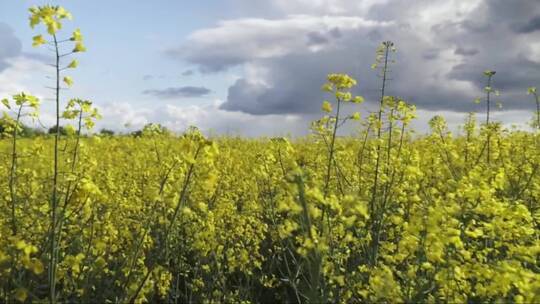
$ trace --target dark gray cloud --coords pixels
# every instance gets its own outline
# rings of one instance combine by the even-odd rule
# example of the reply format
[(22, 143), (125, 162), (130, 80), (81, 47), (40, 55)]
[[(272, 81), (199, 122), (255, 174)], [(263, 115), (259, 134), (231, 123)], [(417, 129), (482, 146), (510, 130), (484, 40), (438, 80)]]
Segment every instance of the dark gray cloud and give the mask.
[(222, 52), (207, 50), (209, 52), (194, 52), (188, 55), (183, 48), (179, 49), (171, 49), (166, 51), (166, 55), (173, 59), (178, 58), (189, 58), (188, 60), (195, 63), (204, 62), (204, 64), (199, 65), (199, 70), (204, 73), (211, 73), (223, 71), (233, 66), (241, 64), (245, 62), (244, 55), (237, 55), (233, 54), (229, 55)]
[(183, 87), (172, 87), (164, 89), (151, 89), (143, 91), (142, 94), (146, 95), (150, 95), (161, 98), (168, 99), (184, 97), (185, 98), (190, 98), (203, 97), (213, 92), (209, 89), (204, 87), (185, 86)]
[(539, 77), (540, 63), (523, 58), (516, 58), (506, 62), (499, 62), (489, 65), (480, 66), (475, 64), (461, 64), (453, 67), (452, 71), (448, 75), (451, 79), (464, 80), (469, 81), (477, 86), (479, 89), (485, 86), (486, 78), (482, 72), (484, 70), (489, 69), (497, 72), (493, 79), (493, 86), (498, 88), (503, 91), (513, 91), (511, 90), (525, 91), (528, 86), (529, 88), (534, 80), (540, 80), (540, 78), (531, 78), (531, 75)]
[(22, 45), (20, 41), (14, 34), (13, 30), (6, 24), (0, 22), (0, 72), (9, 66), (9, 59), (17, 56), (21, 54), (22, 49)]
[(511, 25), (511, 28), (517, 33), (529, 33), (540, 30), (540, 16), (536, 16), (532, 18), (527, 22), (525, 23), (518, 23)]
[[(358, 80), (358, 86), (354, 89), (354, 93), (365, 97), (368, 101), (367, 107), (373, 110), (379, 96), (380, 79), (377, 72), (372, 70), (370, 66), (373, 62), (374, 50), (377, 46), (379, 41), (365, 42), (368, 46), (358, 49), (344, 48), (330, 52), (320, 52), (309, 56), (301, 55), (290, 56), (257, 62), (262, 68), (272, 70), (267, 80), (273, 84), (273, 88), (266, 88), (256, 83), (250, 83), (250, 79), (239, 79), (229, 90), (228, 98), (221, 108), (232, 111), (240, 111), (252, 114), (282, 114), (286, 113), (305, 114), (311, 114), (320, 112), (321, 101), (333, 98), (320, 90), (320, 86), (326, 81), (325, 76), (330, 73), (348, 73)], [(438, 84), (437, 75), (432, 74), (430, 70), (422, 70), (414, 68), (418, 62), (424, 62), (423, 55), (398, 51), (395, 56), (396, 62), (391, 68), (390, 80), (387, 90), (389, 94), (398, 95), (402, 97), (424, 109), (434, 110), (447, 109), (459, 109), (467, 111), (474, 110), (475, 104), (471, 101), (476, 97), (475, 92), (453, 89), (451, 85)], [(388, 33), (388, 38), (395, 38), (396, 45), (406, 48), (408, 41), (414, 41), (407, 38), (414, 33), (396, 28)], [(349, 37), (350, 41), (345, 44), (350, 45), (365, 35), (361, 33)], [(414, 75), (407, 74), (412, 70), (416, 71)]]
[[(269, 81), (280, 88), (278, 89), (267, 88), (244, 78), (237, 80), (236, 83), (229, 88), (227, 100), (220, 108), (231, 111), (239, 111), (252, 114), (257, 114), (312, 113), (317, 112), (320, 107), (320, 103), (323, 99), (324, 95), (320, 89), (321, 85), (325, 82), (325, 75), (333, 71), (332, 62), (330, 57), (326, 63), (323, 58), (319, 57), (297, 55), (294, 55), (272, 60), (267, 60), (259, 63), (265, 68), (271, 66), (272, 70)], [(297, 74), (290, 73), (288, 69), (295, 69), (302, 72), (302, 77), (296, 78)], [(306, 88), (299, 91), (299, 87)], [(320, 64), (320, 59), (325, 64)], [(318, 84), (313, 87), (314, 83)]]
[[(454, 41), (458, 46), (455, 52), (466, 56), (462, 62), (455, 64), (447, 75), (449, 79), (468, 82), (477, 88), (478, 94), (482, 96), (482, 90), (486, 81), (482, 71), (488, 69), (498, 71), (493, 80), (493, 87), (501, 91), (500, 99), (506, 109), (529, 109), (530, 105), (525, 94), (527, 87), (540, 84), (540, 53), (530, 48), (530, 43), (540, 43), (540, 33), (532, 31), (532, 24), (540, 12), (540, 7), (537, 1), (527, 0), (508, 1), (502, 0), (491, 0), (484, 3), (471, 13), (471, 20), (475, 16), (482, 16), (475, 21), (485, 29), (481, 31), (470, 30), (464, 23), (460, 24), (465, 31), (464, 33), (457, 33), (449, 27), (441, 32), (441, 36), (446, 36), (447, 42)], [(468, 56), (465, 46), (477, 51), (472, 56)], [(516, 28), (516, 24), (521, 24), (522, 20), (528, 20), (527, 27), (523, 26)], [(517, 31), (523, 35), (516, 35)]]
[[(315, 51), (299, 48), (292, 42), (272, 32), (258, 31), (256, 45), (251, 38), (245, 41), (251, 48), (247, 49), (236, 41), (226, 53), (210, 44), (194, 46), (190, 54), (182, 58), (206, 71), (222, 70), (237, 65), (244, 65), (255, 72), (237, 80), (229, 89), (226, 101), (221, 105), (222, 109), (259, 115), (266, 114), (310, 114), (319, 112), (322, 100), (329, 97), (319, 90), (329, 72), (349, 73), (359, 80), (359, 85), (355, 92), (366, 97), (368, 108), (373, 108), (378, 97), (380, 80), (370, 66), (373, 62), (375, 49), (381, 40), (394, 40), (398, 48), (392, 70), (388, 93), (400, 96), (415, 104), (424, 111), (445, 111), (463, 112), (482, 109), (472, 101), (483, 94), (484, 80), (483, 71), (488, 68), (497, 71), (493, 86), (501, 90), (501, 97), (506, 109), (528, 109), (530, 105), (525, 94), (527, 86), (539, 85), (540, 75), (540, 52), (531, 47), (531, 43), (540, 43), (540, 31), (536, 31), (537, 16), (540, 16), (540, 7), (537, 0), (488, 0), (478, 1), (478, 5), (463, 10), (451, 0), (449, 6), (457, 9), (453, 15), (439, 8), (448, 1), (420, 1), (396, 0), (377, 2), (364, 13), (353, 9), (342, 14), (357, 14), (365, 20), (373, 21), (376, 25), (370, 25), (360, 22), (358, 26), (342, 27), (334, 26), (320, 27), (314, 26), (296, 37), (305, 37), (306, 45), (321, 47)], [(293, 50), (270, 56), (256, 56), (260, 49), (285, 48), (289, 45)], [(422, 18), (432, 18), (423, 22), (418, 22), (420, 10), (425, 14)], [(243, 33), (237, 28), (231, 27), (235, 38)], [(218, 26), (216, 33), (226, 34), (226, 28)], [(284, 21), (281, 32), (290, 30)], [(332, 15), (320, 18), (332, 19)], [(271, 22), (267, 18), (262, 23)], [(237, 52), (233, 47), (242, 49)]]

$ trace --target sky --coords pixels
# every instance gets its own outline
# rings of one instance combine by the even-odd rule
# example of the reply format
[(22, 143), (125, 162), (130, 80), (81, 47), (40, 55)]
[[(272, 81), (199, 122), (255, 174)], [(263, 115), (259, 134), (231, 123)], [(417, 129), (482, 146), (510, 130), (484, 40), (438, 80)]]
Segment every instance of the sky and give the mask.
[(60, 36), (68, 37), (74, 29), (81, 28), (88, 51), (75, 56), (80, 62), (79, 69), (66, 73), (75, 79), (74, 87), (63, 92), (63, 101), (76, 97), (92, 100), (104, 116), (96, 127), (126, 132), (138, 129), (150, 122), (160, 123), (173, 131), (181, 131), (193, 124), (208, 133), (259, 136), (303, 135), (309, 133), (309, 122), (321, 117), (321, 102), (331, 97), (320, 90), (328, 73), (347, 73), (359, 81), (353, 92), (366, 98), (366, 104), (348, 107), (346, 111), (360, 111), (364, 117), (376, 108), (380, 84), (377, 73), (370, 68), (375, 58), (375, 50), (382, 41), (391, 40), (397, 47), (387, 92), (417, 105), (418, 118), (412, 126), (420, 132), (427, 131), (427, 121), (434, 115), (444, 115), (453, 129), (462, 123), (467, 112), (475, 111), (482, 120), (484, 105), (474, 104), (474, 99), (482, 96), (485, 84), (484, 69), (496, 70), (493, 87), (502, 93), (496, 98), (504, 106), (492, 116), (506, 125), (524, 126), (531, 117), (535, 107), (531, 96), (526, 95), (527, 87), (540, 85), (540, 2), (536, 0), (210, 0), (189, 1), (157, 0), (151, 1), (105, 0), (83, 1), (0, 0), (0, 99), (24, 90), (42, 99), (41, 125), (50, 126), (54, 120), (52, 93), (47, 87), (51, 85), (51, 53), (44, 48), (32, 48), (32, 36), (43, 33), (43, 28), (30, 29), (28, 22), (28, 7), (49, 4), (63, 6), (73, 14), (73, 20), (66, 22)]

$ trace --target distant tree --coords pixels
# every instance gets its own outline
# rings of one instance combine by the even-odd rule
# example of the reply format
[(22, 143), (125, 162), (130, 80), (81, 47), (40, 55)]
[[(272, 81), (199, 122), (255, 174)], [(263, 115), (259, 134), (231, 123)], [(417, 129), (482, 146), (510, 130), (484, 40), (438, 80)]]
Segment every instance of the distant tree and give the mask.
[(37, 128), (33, 128), (26, 125), (22, 125), (21, 137), (26, 137), (31, 138), (45, 135), (45, 132), (41, 129)]
[(131, 136), (136, 137), (141, 137), (143, 133), (143, 131), (141, 130), (136, 130), (138, 131), (134, 131), (130, 133)]
[[(59, 134), (62, 135), (67, 135), (67, 131), (66, 130), (63, 126), (59, 126)], [(57, 127), (55, 126), (52, 127), (48, 129), (48, 134), (56, 134), (57, 130)]]
[(110, 136), (114, 136), (115, 134), (116, 133), (112, 130), (106, 129), (104, 128), (100, 130), (100, 134), (103, 135)]
[(142, 130), (144, 134), (159, 134), (164, 135), (169, 133), (169, 130), (165, 127), (158, 123), (149, 123), (145, 125)]
[(131, 132), (131, 135), (135, 137), (140, 137), (144, 135), (150, 135), (154, 134), (162, 135), (166, 135), (170, 134), (170, 131), (165, 127), (160, 124), (156, 123), (148, 123), (140, 130), (136, 130), (138, 131)]

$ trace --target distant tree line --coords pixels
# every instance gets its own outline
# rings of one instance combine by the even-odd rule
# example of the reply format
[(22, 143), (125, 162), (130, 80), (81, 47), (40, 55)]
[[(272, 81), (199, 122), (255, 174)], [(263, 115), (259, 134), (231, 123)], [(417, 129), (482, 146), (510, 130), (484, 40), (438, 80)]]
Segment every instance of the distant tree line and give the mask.
[[(38, 128), (34, 128), (23, 124), (21, 127), (23, 129), (19, 132), (18, 136), (25, 138), (32, 138), (42, 136), (46, 136), (51, 134), (55, 134), (57, 131), (56, 125), (47, 129)], [(146, 134), (152, 133), (155, 134), (170, 134), (171, 132), (165, 127), (160, 124), (154, 123), (148, 123), (139, 130), (133, 131), (127, 134), (127, 135), (135, 137), (140, 137)], [(117, 135), (116, 132), (110, 129), (102, 128), (98, 134), (104, 136), (113, 136)], [(6, 128), (4, 122), (0, 120), (0, 138), (4, 137)], [(59, 126), (59, 131), (60, 135), (64, 136), (68, 135), (68, 132), (64, 126)]]

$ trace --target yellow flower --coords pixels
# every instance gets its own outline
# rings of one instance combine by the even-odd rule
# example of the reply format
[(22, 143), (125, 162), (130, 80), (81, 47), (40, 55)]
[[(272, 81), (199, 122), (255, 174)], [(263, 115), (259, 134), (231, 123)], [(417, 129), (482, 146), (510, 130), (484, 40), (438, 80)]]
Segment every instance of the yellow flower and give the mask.
[(328, 101), (323, 101), (322, 108), (321, 106), (322, 111), (329, 113), (333, 111), (331, 103)]

